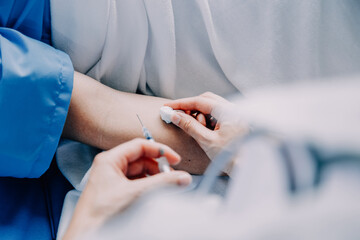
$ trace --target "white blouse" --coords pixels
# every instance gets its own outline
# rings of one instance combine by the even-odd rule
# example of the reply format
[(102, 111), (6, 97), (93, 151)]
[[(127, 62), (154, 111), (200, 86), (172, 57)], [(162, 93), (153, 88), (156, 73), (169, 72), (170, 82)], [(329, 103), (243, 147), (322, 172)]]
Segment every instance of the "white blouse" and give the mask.
[(53, 44), (70, 55), (76, 70), (86, 74), (109, 86), (122, 91), (133, 92), (139, 91), (143, 93), (162, 97), (175, 98), (197, 95), (205, 91), (211, 91), (221, 95), (227, 95), (239, 91), (243, 92), (250, 88), (306, 79), (327, 77), (337, 75), (351, 75), (360, 71), (360, 5), (358, 1), (350, 0), (267, 0), (263, 1), (229, 0), (103, 0), (51, 0)]

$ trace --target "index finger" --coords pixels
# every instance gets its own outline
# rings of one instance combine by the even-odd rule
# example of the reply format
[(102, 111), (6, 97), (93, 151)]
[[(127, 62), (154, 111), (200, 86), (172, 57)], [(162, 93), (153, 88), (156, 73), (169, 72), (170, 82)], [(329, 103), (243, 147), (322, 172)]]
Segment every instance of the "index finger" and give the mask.
[(198, 96), (194, 97), (185, 98), (174, 100), (165, 104), (163, 104), (177, 110), (180, 109), (185, 111), (190, 110), (194, 110), (199, 111), (204, 114), (211, 114), (212, 111), (215, 106), (215, 102), (211, 99), (202, 97), (201, 96)]
[(155, 142), (151, 142), (147, 140), (143, 139), (135, 139), (120, 145), (106, 152), (111, 155), (111, 159), (115, 159), (116, 162), (120, 159), (124, 159), (127, 161), (123, 164), (129, 165), (128, 164), (137, 160), (141, 158), (141, 157), (156, 158), (163, 156), (165, 156), (171, 165), (175, 165), (179, 163), (181, 159), (179, 155), (173, 150), (169, 147), (163, 144)]

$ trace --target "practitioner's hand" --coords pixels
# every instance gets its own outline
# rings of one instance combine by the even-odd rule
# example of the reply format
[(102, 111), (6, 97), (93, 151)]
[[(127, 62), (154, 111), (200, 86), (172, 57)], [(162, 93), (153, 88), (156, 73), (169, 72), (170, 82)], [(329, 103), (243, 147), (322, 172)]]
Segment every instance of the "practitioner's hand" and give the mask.
[[(92, 165), (88, 182), (79, 200), (69, 227), (64, 239), (73, 239), (97, 228), (105, 221), (123, 210), (144, 192), (162, 186), (170, 184), (184, 186), (190, 184), (191, 180), (191, 176), (187, 173), (182, 171), (172, 171), (168, 173), (159, 173), (159, 169), (157, 163), (153, 158), (157, 158), (164, 155), (172, 166), (180, 162), (180, 156), (167, 146), (159, 143), (150, 142), (143, 139), (136, 139), (101, 153), (96, 156)], [(152, 175), (148, 177), (144, 176)]]
[[(243, 123), (241, 124), (228, 113), (235, 110), (235, 106), (224, 98), (209, 92), (207, 92), (199, 96), (175, 100), (166, 104), (165, 105), (177, 110), (183, 110), (185, 113), (178, 112), (172, 116), (172, 123), (178, 126), (195, 139), (200, 146), (206, 153), (210, 159), (213, 159), (230, 140), (236, 136), (247, 133), (248, 131), (247, 125)], [(197, 116), (192, 115), (193, 112), (198, 112)]]

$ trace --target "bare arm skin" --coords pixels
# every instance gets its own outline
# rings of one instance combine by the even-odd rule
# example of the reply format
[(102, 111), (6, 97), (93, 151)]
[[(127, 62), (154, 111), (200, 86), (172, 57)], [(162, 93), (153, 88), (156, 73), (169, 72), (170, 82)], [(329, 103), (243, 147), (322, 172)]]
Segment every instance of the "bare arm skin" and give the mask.
[(187, 171), (194, 174), (199, 174), (203, 173), (210, 160), (194, 139), (180, 129), (170, 124), (164, 123), (159, 116), (159, 109), (165, 103), (170, 101), (167, 99), (117, 91), (106, 86), (89, 77), (79, 73), (75, 73), (74, 78), (74, 87), (67, 119), (62, 136), (72, 139), (106, 150), (137, 137), (143, 138), (141, 126), (135, 114), (139, 114), (144, 124), (150, 131), (156, 141), (168, 145), (182, 156), (182, 162), (175, 168)]

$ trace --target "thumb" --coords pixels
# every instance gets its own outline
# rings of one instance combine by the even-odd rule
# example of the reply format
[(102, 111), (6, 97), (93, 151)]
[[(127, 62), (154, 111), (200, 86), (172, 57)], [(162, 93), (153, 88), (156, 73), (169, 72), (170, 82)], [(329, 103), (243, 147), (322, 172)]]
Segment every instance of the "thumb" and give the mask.
[(174, 124), (180, 128), (192, 137), (199, 143), (206, 135), (207, 137), (210, 131), (211, 133), (211, 130), (210, 130), (204, 126), (198, 121), (194, 118), (184, 113), (179, 112), (175, 112), (171, 117), (171, 120), (173, 124)]
[(150, 176), (151, 177), (142, 178), (137, 180), (133, 180), (133, 182), (137, 184), (137, 186), (141, 189), (139, 189), (141, 192), (150, 190), (167, 185), (171, 185), (186, 186), (188, 185), (192, 182), (192, 178), (190, 174), (186, 172), (182, 171), (172, 171), (170, 172), (165, 172)]

